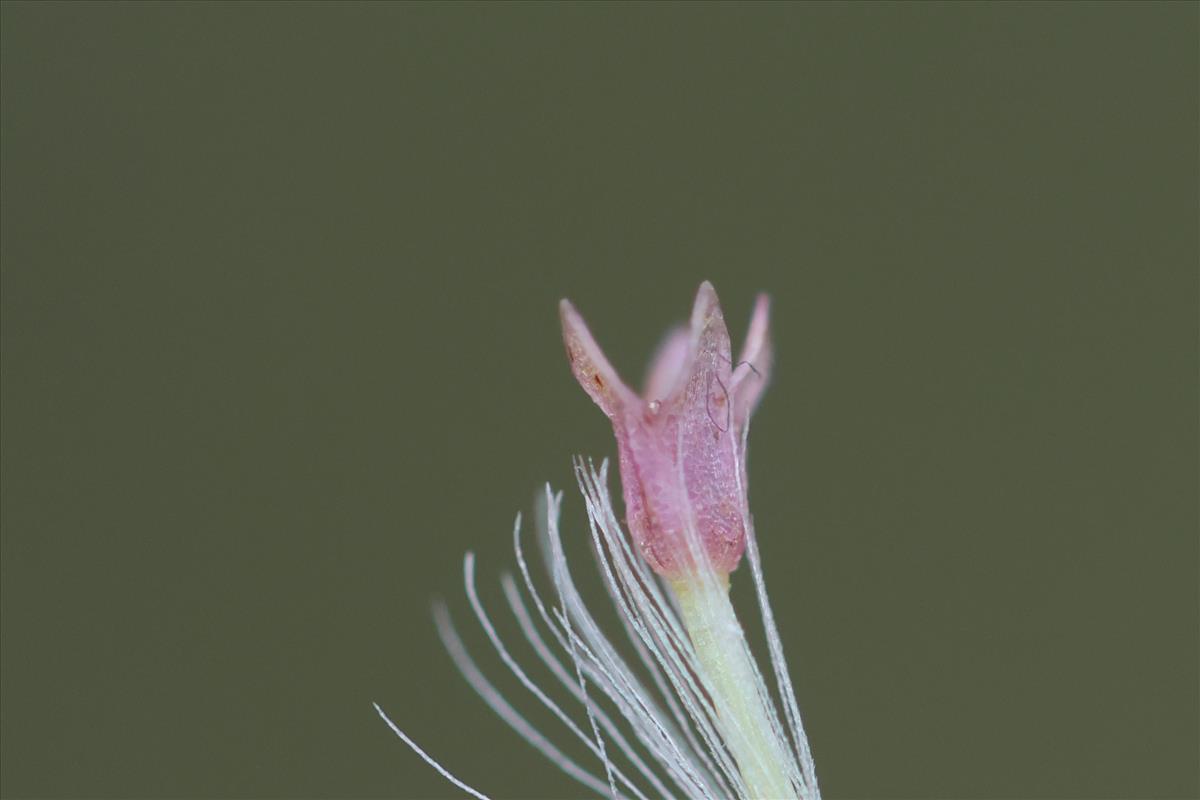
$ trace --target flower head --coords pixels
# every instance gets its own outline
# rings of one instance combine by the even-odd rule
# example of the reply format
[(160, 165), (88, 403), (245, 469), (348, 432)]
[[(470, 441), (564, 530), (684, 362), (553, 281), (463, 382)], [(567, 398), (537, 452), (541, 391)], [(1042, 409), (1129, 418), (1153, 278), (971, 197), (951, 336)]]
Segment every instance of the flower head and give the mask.
[[(746, 498), (745, 451), (748, 420), (764, 388), (770, 361), (766, 297), (758, 298), (741, 360), (732, 363), (728, 335), (712, 285), (700, 286), (689, 326), (670, 333), (653, 364), (641, 397), (623, 384), (568, 301), (561, 304), (564, 336), (575, 376), (614, 423), (630, 537), (617, 518), (608, 489), (607, 464), (575, 459), (575, 476), (584, 499), (595, 558), (614, 611), (637, 660), (628, 659), (604, 630), (574, 582), (559, 526), (562, 496), (547, 486), (538, 516), (538, 541), (553, 588), (543, 590), (526, 560), (519, 515), (512, 537), (520, 578), (502, 575), (503, 594), (528, 648), (555, 679), (549, 690), (533, 680), (503, 639), (477, 593), (474, 555), (464, 558), (464, 585), (473, 613), (496, 654), (527, 691), (559, 721), (561, 733), (582, 743), (594, 758), (592, 765), (568, 755), (503, 696), (475, 662), (443, 604), (434, 608), (438, 631), (455, 665), (479, 696), (533, 747), (589, 790), (613, 799), (690, 798), (697, 800), (777, 798), (820, 799), (815, 770), (771, 609)], [(773, 693), (747, 643), (729, 597), (729, 575), (746, 552), (775, 680)], [(376, 710), (399, 737), (446, 778), (473, 797), (487, 798), (430, 757), (376, 705)], [(582, 705), (582, 715), (565, 710), (554, 694)]]
[(640, 396), (623, 382), (592, 337), (581, 316), (566, 299), (560, 305), (563, 334), (573, 373), (583, 388), (611, 420), (617, 440), (620, 472), (628, 525), (640, 551), (655, 571), (669, 579), (702, 567), (701, 561), (722, 575), (735, 569), (745, 548), (747, 506), (745, 472), (745, 434), (750, 417), (766, 385), (771, 356), (768, 334), (768, 302), (765, 295), (758, 297), (742, 355), (733, 363), (729, 336), (714, 287), (705, 281), (697, 293), (689, 325), (670, 332), (648, 371), (644, 393)]

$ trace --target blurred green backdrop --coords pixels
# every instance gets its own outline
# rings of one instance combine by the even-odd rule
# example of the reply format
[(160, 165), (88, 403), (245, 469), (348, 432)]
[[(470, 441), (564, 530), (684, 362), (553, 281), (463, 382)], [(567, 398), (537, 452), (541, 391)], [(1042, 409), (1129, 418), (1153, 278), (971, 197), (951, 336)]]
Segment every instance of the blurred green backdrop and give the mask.
[(698, 281), (713, 279), (739, 338), (756, 289), (774, 294), (778, 371), (752, 433), (753, 498), (767, 569), (824, 788), (828, 797), (1194, 797), (1198, 794), (1197, 399), (1197, 5), (438, 5), (6, 4), (2, 5), (3, 291), (3, 794), (12, 797), (459, 797), (388, 732), (369, 707), (375, 699), (459, 776), (501, 797), (566, 797), (582, 792), (507, 730), (454, 674), (428, 619), (430, 599), (445, 596), (479, 657), (508, 689), (461, 596), (460, 554), (474, 548), (488, 599), (509, 556), (510, 522), (544, 479), (568, 490), (567, 523), (583, 537), (568, 457), (614, 451), (607, 423), (568, 376), (554, 303), (572, 296), (624, 373), (636, 378), (660, 332), (685, 316)]

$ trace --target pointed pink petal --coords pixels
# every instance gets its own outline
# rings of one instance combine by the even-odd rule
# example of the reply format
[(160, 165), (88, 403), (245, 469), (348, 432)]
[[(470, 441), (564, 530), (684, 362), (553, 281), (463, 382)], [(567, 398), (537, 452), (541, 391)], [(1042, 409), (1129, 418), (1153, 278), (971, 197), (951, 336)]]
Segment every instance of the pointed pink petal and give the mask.
[[(696, 335), (700, 334), (709, 320), (715, 315), (723, 329), (724, 325), (723, 317), (715, 289), (710, 281), (703, 281), (699, 288), (694, 301), (690, 322), (691, 332)], [(728, 338), (726, 333), (726, 349), (728, 349)]]
[(745, 343), (732, 379), (731, 393), (733, 397), (734, 417), (739, 428), (745, 424), (756, 407), (767, 385), (772, 364), (773, 354), (769, 333), (769, 297), (761, 293), (756, 301)]
[[(730, 340), (718, 299), (712, 284), (705, 280), (701, 285), (697, 293), (690, 321), (690, 348), (688, 368), (689, 372), (686, 394), (689, 402), (716, 392), (724, 398), (730, 384), (731, 358)], [(702, 407), (693, 410), (708, 412), (711, 402), (697, 404)], [(720, 408), (721, 416), (727, 413), (725, 409)]]
[(692, 316), (692, 359), (679, 417), (680, 463), (691, 514), (713, 567), (726, 572), (736, 566), (744, 547), (743, 495), (739, 488), (740, 466), (738, 440), (732, 431), (730, 339), (715, 291), (709, 282), (700, 286)]
[(699, 288), (691, 316), (689, 336), (690, 351), (687, 366), (688, 374), (684, 401), (688, 406), (688, 413), (716, 419), (720, 427), (727, 427), (723, 421), (728, 414), (728, 391), (731, 381), (731, 351), (729, 335), (715, 291), (711, 283), (705, 281)]
[(641, 402), (639, 398), (626, 386), (594, 340), (582, 318), (568, 300), (564, 299), (560, 303), (560, 312), (564, 341), (574, 375), (582, 387), (611, 420), (626, 404)]
[(678, 326), (668, 333), (660, 345), (647, 372), (643, 397), (648, 402), (661, 401), (672, 394), (684, 372), (690, 351), (690, 332), (685, 326)]

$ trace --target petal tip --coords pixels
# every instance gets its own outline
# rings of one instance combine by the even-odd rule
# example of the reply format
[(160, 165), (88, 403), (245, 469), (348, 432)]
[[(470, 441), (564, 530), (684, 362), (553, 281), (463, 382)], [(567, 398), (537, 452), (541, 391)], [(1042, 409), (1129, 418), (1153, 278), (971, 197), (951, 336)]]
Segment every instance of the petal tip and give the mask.
[(623, 383), (595, 341), (582, 317), (566, 298), (560, 300), (559, 307), (563, 336), (572, 372), (581, 386), (610, 418), (622, 404), (630, 400), (632, 393)]
[(743, 360), (753, 360), (755, 353), (769, 346), (770, 308), (770, 297), (765, 293), (759, 293), (756, 297), (745, 344), (744, 352), (748, 354), (743, 356)]
[(712, 307), (719, 307), (719, 300), (714, 285), (709, 281), (705, 280), (700, 285), (697, 291), (694, 307), (695, 310), (708, 309)]
[(768, 383), (773, 361), (773, 355), (770, 337), (770, 298), (766, 293), (759, 293), (756, 298), (749, 327), (733, 379), (733, 388), (735, 412), (739, 425), (744, 425), (757, 406)]
[(706, 280), (701, 283), (697, 291), (690, 320), (692, 331), (698, 332), (706, 328), (713, 318), (723, 319), (718, 297), (716, 291), (711, 282)]
[(568, 298), (561, 298), (558, 305), (560, 319), (565, 330), (569, 325), (573, 326), (579, 318), (579, 314)]

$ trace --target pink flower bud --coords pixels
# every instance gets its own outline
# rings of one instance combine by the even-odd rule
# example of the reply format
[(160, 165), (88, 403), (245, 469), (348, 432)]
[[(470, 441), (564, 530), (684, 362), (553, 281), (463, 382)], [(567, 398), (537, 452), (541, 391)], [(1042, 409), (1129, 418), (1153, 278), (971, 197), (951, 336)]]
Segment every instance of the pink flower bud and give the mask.
[(726, 575), (736, 567), (745, 547), (747, 507), (745, 467), (745, 429), (766, 384), (771, 357), (768, 335), (768, 299), (759, 295), (739, 362), (732, 362), (729, 336), (713, 285), (705, 281), (698, 290), (689, 325), (670, 332), (648, 371), (645, 393), (639, 396), (622, 381), (595, 342), (580, 315), (566, 299), (560, 305), (564, 339), (575, 378), (613, 423), (618, 446), (620, 472), (628, 526), (643, 556), (656, 572), (671, 579), (702, 568)]

